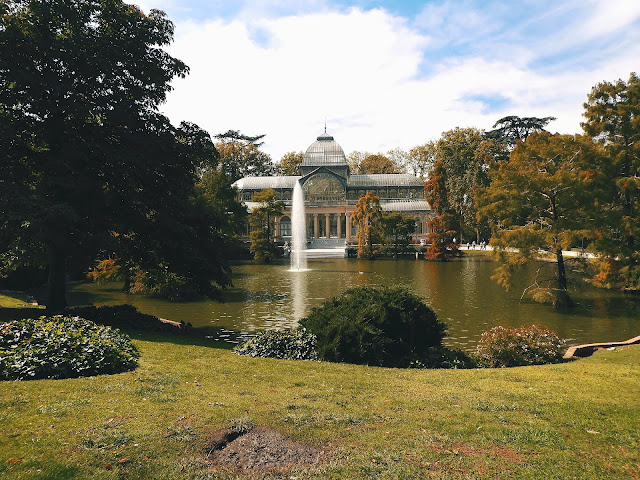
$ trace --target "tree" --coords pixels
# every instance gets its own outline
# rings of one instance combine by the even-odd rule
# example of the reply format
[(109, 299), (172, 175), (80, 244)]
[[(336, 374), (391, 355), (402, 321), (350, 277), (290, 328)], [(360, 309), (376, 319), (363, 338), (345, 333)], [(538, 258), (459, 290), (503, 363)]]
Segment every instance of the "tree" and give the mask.
[(389, 212), (383, 212), (381, 219), (381, 230), (385, 239), (391, 240), (391, 245), (393, 245), (393, 256), (396, 257), (399, 250), (405, 250), (410, 240), (411, 235), (415, 229), (415, 219), (408, 215), (397, 212), (387, 213)]
[(425, 178), (430, 170), (433, 168), (435, 161), (437, 151), (436, 142), (431, 141), (425, 144), (417, 146), (409, 150), (407, 165), (407, 168), (415, 175), (421, 178)]
[(276, 166), (275, 170), (275, 174), (281, 176), (298, 176), (301, 174), (300, 170), (300, 166), (304, 159), (304, 152), (289, 152), (284, 154), (280, 161)]
[(427, 238), (429, 245), (425, 254), (425, 258), (429, 260), (445, 261), (449, 260), (458, 254), (457, 245), (453, 240), (456, 233), (455, 229), (452, 225), (456, 224), (455, 217), (451, 212), (448, 198), (447, 183), (447, 173), (442, 160), (437, 160), (433, 168), (430, 178), (425, 184), (426, 198), (434, 212), (434, 216), (430, 218), (427, 224), (429, 231)]
[(246, 208), (237, 200), (238, 194), (237, 190), (231, 186), (231, 182), (229, 178), (223, 170), (219, 168), (209, 168), (204, 171), (196, 185), (196, 194), (203, 199), (206, 204), (218, 218), (216, 222), (221, 233), (232, 242), (235, 237), (243, 232), (247, 216)]
[(227, 132), (215, 135), (215, 138), (225, 143), (230, 143), (234, 142), (243, 143), (247, 145), (253, 145), (257, 147), (262, 146), (264, 142), (260, 141), (267, 135), (265, 134), (250, 136), (246, 135), (236, 130), (228, 130)]
[(374, 258), (373, 250), (373, 246), (378, 234), (379, 223), (382, 213), (379, 197), (375, 196), (371, 191), (367, 191), (366, 195), (358, 200), (353, 215), (358, 227), (357, 237), (359, 242), (358, 249), (358, 258)]
[(188, 67), (161, 49), (173, 40), (173, 25), (161, 11), (153, 10), (147, 15), (121, 1), (61, 0), (0, 3), (0, 155), (3, 165), (0, 188), (2, 269), (34, 261), (44, 252), (49, 268), (47, 308), (56, 312), (66, 306), (65, 285), (67, 262), (71, 256), (93, 258), (101, 252), (115, 252), (143, 268), (162, 267), (189, 279), (194, 287), (209, 294), (230, 282), (230, 273), (219, 245), (214, 220), (194, 197), (194, 183), (206, 157), (213, 162), (213, 150), (203, 157), (194, 154), (194, 148), (206, 136), (191, 123), (175, 128), (157, 109), (164, 102), (173, 77), (187, 75)]
[(395, 148), (390, 150), (386, 153), (386, 157), (387, 157), (392, 161), (396, 168), (396, 173), (406, 173), (409, 160), (409, 152), (399, 148)]
[(283, 203), (278, 200), (277, 193), (272, 189), (265, 189), (253, 195), (252, 202), (258, 203), (251, 213), (249, 220), (252, 229), (250, 236), (252, 242), (250, 248), (256, 260), (268, 263), (277, 256), (277, 248), (273, 241), (272, 229), (276, 217), (282, 216), (284, 207)]
[(542, 118), (532, 117), (507, 116), (498, 120), (493, 126), (494, 130), (486, 132), (487, 138), (496, 140), (499, 143), (507, 146), (509, 150), (513, 149), (516, 145), (518, 141), (525, 141), (531, 133), (545, 131), (544, 128), (552, 121), (557, 119), (551, 116)]
[(392, 174), (398, 172), (398, 168), (391, 159), (381, 154), (373, 154), (365, 157), (360, 164), (357, 173), (362, 174)]
[(443, 133), (441, 137), (437, 142), (435, 158), (446, 172), (445, 179), (445, 186), (447, 194), (447, 206), (448, 214), (454, 215), (457, 219), (459, 225), (447, 224), (447, 228), (454, 228), (459, 239), (474, 237), (479, 241), (480, 226), (477, 221), (476, 210), (476, 197), (483, 187), (488, 184), (487, 169), (483, 132), (474, 128), (456, 128)]
[(500, 265), (493, 277), (508, 290), (513, 271), (528, 262), (539, 257), (539, 251), (552, 255), (555, 260), (555, 275), (551, 278), (534, 280), (532, 292), (536, 300), (549, 299), (557, 307), (573, 305), (567, 291), (567, 278), (563, 250), (568, 248), (579, 239), (589, 236), (594, 227), (593, 219), (594, 201), (603, 185), (603, 165), (601, 152), (588, 136), (552, 135), (547, 132), (534, 133), (524, 142), (518, 143), (511, 155), (510, 161), (497, 163), (490, 173), (492, 182), (486, 190), (479, 215), (488, 217), (493, 225), (491, 242)]
[(354, 151), (347, 155), (346, 159), (352, 174), (359, 174), (360, 165), (365, 158), (372, 154), (368, 152)]
[(262, 143), (257, 141), (261, 139), (266, 135), (247, 136), (237, 131), (231, 130), (225, 133), (214, 136), (219, 140), (215, 146), (220, 155), (220, 165), (232, 182), (247, 176), (262, 176), (273, 175), (275, 172), (275, 168), (269, 155), (259, 150)]
[(595, 248), (602, 254), (599, 279), (602, 284), (616, 284), (628, 289), (640, 289), (640, 78), (632, 72), (628, 81), (619, 80), (615, 83), (603, 82), (594, 87), (588, 97), (588, 101), (584, 104), (586, 121), (582, 125), (586, 133), (595, 138), (604, 148), (610, 163), (608, 168), (609, 184), (608, 193), (600, 199), (601, 217), (600, 227), (594, 242)]

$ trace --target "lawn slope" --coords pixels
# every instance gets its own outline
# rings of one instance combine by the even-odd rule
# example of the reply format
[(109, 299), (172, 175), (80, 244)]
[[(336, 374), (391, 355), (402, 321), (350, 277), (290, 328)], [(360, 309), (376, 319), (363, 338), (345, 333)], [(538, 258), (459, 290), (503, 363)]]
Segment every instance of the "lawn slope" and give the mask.
[[(331, 451), (331, 461), (318, 467), (288, 474), (302, 478), (367, 478), (410, 479), (423, 478), (622, 479), (640, 476), (640, 346), (629, 346), (560, 365), (491, 370), (401, 370), (326, 363), (247, 358), (237, 356), (222, 345), (186, 337), (173, 337), (157, 334), (134, 335), (142, 354), (138, 370), (117, 375), (75, 379), (0, 383), (0, 477), (9, 479), (80, 478), (104, 479), (127, 478), (179, 479), (246, 478), (243, 474), (223, 471), (206, 460), (207, 436), (213, 431), (243, 422), (270, 427), (292, 439)], [(268, 473), (258, 473), (257, 478), (271, 478)]]

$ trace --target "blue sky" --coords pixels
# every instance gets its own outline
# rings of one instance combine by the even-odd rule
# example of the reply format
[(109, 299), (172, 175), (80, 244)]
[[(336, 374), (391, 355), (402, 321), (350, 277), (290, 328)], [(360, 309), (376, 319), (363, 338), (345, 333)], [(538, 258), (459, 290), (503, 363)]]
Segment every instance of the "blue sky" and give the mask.
[(191, 66), (191, 75), (176, 82), (163, 111), (175, 122), (190, 119), (213, 134), (234, 128), (248, 134), (267, 134), (264, 148), (276, 161), (287, 151), (303, 151), (323, 129), (326, 117), (328, 129), (347, 152), (354, 151), (384, 152), (395, 147), (406, 149), (438, 138), (442, 132), (457, 126), (489, 129), (498, 118), (507, 115), (558, 117), (548, 128), (564, 133), (579, 133), (583, 103), (592, 86), (603, 80), (613, 81), (640, 70), (640, 0), (630, 0), (410, 1), (300, 1), (144, 0), (137, 3), (146, 11), (152, 8), (164, 9), (176, 26), (175, 41), (168, 50)]

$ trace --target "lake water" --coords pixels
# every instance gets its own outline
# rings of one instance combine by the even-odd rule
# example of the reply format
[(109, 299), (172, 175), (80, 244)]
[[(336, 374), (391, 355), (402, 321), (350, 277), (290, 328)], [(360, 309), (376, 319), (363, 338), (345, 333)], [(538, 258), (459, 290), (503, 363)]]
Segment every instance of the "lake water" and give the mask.
[(625, 340), (640, 334), (640, 297), (593, 288), (580, 283), (569, 292), (578, 307), (564, 312), (554, 311), (551, 307), (519, 299), (523, 290), (531, 280), (533, 268), (516, 277), (510, 291), (506, 292), (490, 278), (496, 265), (486, 256), (470, 256), (460, 261), (441, 263), (410, 259), (393, 260), (325, 259), (309, 259), (309, 271), (291, 273), (288, 262), (274, 265), (257, 265), (250, 262), (233, 265), (233, 287), (225, 291), (225, 303), (206, 300), (183, 303), (175, 303), (143, 296), (122, 294), (119, 284), (78, 284), (71, 286), (68, 296), (69, 303), (73, 305), (92, 303), (97, 305), (132, 304), (142, 312), (223, 332), (227, 331), (254, 332), (258, 330), (292, 327), (325, 299), (339, 295), (348, 288), (355, 286), (404, 285), (425, 300), (448, 326), (447, 345), (471, 350), (482, 332), (496, 325), (515, 326), (534, 323), (546, 325), (572, 344)]

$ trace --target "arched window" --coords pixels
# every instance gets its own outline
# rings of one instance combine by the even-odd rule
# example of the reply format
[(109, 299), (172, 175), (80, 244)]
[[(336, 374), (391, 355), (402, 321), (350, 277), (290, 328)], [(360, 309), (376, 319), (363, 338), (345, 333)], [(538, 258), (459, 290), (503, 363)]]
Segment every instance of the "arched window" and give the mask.
[(309, 178), (305, 183), (303, 187), (305, 199), (312, 204), (343, 203), (345, 199), (345, 189), (342, 183), (333, 175), (326, 173), (319, 173)]

